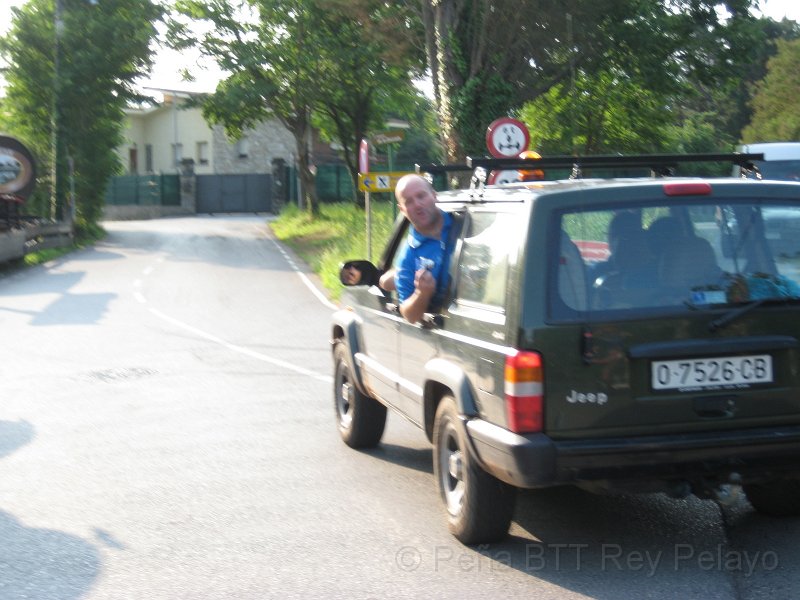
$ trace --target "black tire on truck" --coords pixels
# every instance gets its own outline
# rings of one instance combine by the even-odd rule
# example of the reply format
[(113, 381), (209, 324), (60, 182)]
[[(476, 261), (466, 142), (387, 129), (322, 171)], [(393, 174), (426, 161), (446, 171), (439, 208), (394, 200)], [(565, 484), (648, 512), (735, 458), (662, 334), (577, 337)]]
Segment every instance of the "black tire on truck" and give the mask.
[(446, 396), (441, 399), (436, 411), (433, 436), (433, 459), (435, 476), (448, 513), (448, 523), (451, 533), (462, 543), (469, 545), (498, 541), (506, 536), (513, 516), (516, 494), (516, 489), (485, 472), (477, 463), (470, 451), (454, 397)]
[(340, 434), (344, 442), (352, 448), (370, 448), (375, 446), (380, 442), (386, 423), (387, 410), (385, 406), (373, 398), (362, 393), (357, 387), (347, 359), (346, 348), (342, 342), (337, 342), (334, 348), (334, 405)]
[(752, 484), (744, 484), (743, 488), (748, 499), (755, 509), (759, 512), (767, 515), (780, 517), (787, 516), (800, 516), (800, 479), (784, 479)]

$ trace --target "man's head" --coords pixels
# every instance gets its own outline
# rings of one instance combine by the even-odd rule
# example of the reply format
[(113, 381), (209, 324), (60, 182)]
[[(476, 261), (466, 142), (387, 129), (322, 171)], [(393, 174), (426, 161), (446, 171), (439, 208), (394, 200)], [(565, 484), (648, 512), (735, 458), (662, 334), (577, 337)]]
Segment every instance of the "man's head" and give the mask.
[(418, 231), (425, 233), (437, 227), (441, 218), (441, 213), (435, 204), (436, 200), (436, 193), (429, 181), (416, 174), (409, 174), (400, 178), (395, 189), (395, 194), (398, 204), (399, 210), (405, 215)]

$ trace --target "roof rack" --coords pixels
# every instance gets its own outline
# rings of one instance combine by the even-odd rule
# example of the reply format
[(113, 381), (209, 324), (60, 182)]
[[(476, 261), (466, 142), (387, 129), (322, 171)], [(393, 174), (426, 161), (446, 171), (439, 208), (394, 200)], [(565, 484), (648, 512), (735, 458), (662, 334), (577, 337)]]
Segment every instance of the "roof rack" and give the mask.
[(421, 164), (417, 163), (414, 170), (418, 173), (426, 173), (435, 174), (451, 172), (466, 171), (471, 171), (474, 169), (467, 164)]
[(549, 156), (538, 159), (475, 157), (467, 157), (465, 164), (415, 164), (416, 172), (441, 173), (448, 172), (469, 171), (479, 167), (495, 170), (512, 169), (527, 169), (534, 165), (538, 167), (561, 168), (572, 168), (576, 167), (591, 168), (632, 167), (648, 167), (657, 172), (664, 167), (676, 167), (679, 163), (694, 162), (729, 162), (747, 169), (755, 168), (754, 161), (764, 161), (764, 153), (697, 153), (695, 154), (647, 154), (637, 155)]
[(650, 154), (632, 155), (550, 156), (537, 159), (477, 157), (467, 157), (466, 164), (441, 164), (415, 165), (415, 172), (433, 174), (452, 172), (473, 171), (470, 188), (474, 189), (484, 187), (489, 172), (493, 170), (524, 170), (534, 168), (564, 168), (571, 169), (570, 178), (581, 178), (583, 169), (592, 168), (649, 168), (654, 176), (671, 176), (680, 163), (715, 162), (728, 162), (740, 167), (743, 178), (747, 172), (754, 172), (760, 179), (760, 172), (754, 161), (764, 161), (764, 153), (695, 153), (693, 154)]
[(646, 167), (656, 172), (661, 172), (664, 168), (676, 167), (679, 163), (696, 162), (729, 162), (745, 168), (754, 168), (753, 161), (764, 159), (763, 153), (704, 153), (702, 154), (659, 154), (625, 155), (567, 156), (554, 156), (535, 159), (475, 157), (467, 157), (466, 163), (468, 167), (475, 168), (481, 167), (487, 169), (528, 169), (532, 166), (556, 168), (600, 168), (623, 167)]

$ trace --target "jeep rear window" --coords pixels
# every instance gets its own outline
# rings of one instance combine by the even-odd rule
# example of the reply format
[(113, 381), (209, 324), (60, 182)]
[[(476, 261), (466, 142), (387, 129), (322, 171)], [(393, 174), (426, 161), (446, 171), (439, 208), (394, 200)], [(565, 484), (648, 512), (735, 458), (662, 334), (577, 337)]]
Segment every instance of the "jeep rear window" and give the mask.
[(735, 305), (756, 300), (800, 299), (800, 206), (738, 199), (734, 202), (692, 203), (677, 201), (673, 204), (612, 206), (603, 210), (565, 212), (558, 215), (558, 240), (550, 270), (550, 317), (558, 320), (580, 319), (586, 311), (609, 311), (686, 310), (718, 305)]

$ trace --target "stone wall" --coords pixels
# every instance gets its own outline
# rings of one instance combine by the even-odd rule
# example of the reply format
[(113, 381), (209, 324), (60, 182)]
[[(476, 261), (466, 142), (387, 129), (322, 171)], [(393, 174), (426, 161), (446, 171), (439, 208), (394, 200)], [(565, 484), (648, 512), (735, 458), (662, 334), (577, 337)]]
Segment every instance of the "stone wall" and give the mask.
[(277, 158), (282, 159), (291, 164), (295, 146), (294, 139), (291, 133), (276, 119), (270, 119), (261, 123), (253, 129), (246, 130), (243, 136), (247, 141), (247, 149), (246, 156), (240, 156), (239, 147), (236, 141), (227, 140), (223, 127), (216, 125), (213, 129), (213, 153), (214, 169), (216, 173), (235, 174), (266, 174), (271, 173), (272, 161)]

